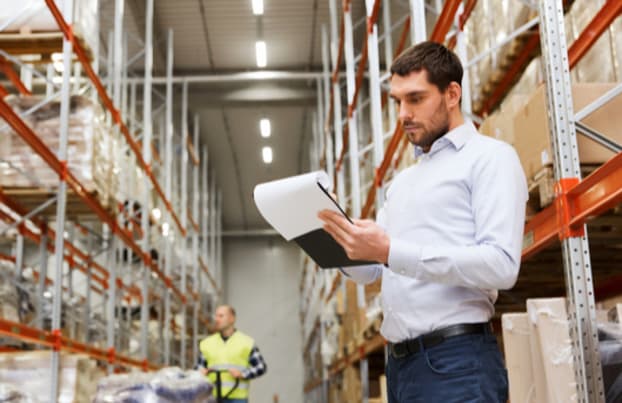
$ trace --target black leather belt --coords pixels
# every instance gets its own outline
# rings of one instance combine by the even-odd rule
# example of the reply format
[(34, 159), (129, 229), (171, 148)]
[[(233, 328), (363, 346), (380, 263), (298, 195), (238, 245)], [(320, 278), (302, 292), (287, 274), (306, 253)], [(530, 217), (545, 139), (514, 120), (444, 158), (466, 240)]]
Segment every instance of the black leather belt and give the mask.
[(462, 335), (491, 333), (491, 326), (489, 322), (484, 323), (464, 324), (458, 324), (436, 330), (413, 339), (406, 340), (398, 343), (389, 343), (389, 349), (393, 357), (398, 358), (402, 358), (412, 354), (418, 353), (422, 349), (428, 349), (440, 344), (449, 338)]

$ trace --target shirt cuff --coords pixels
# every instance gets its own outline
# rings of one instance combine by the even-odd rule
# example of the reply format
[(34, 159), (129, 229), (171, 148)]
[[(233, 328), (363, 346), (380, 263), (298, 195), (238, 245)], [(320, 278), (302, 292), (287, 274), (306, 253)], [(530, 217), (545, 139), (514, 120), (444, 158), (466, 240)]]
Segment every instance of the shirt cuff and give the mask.
[(398, 239), (392, 238), (390, 242), (388, 261), (388, 268), (397, 274), (414, 277), (421, 262), (422, 250), (421, 246), (412, 245), (412, 242), (403, 241)]

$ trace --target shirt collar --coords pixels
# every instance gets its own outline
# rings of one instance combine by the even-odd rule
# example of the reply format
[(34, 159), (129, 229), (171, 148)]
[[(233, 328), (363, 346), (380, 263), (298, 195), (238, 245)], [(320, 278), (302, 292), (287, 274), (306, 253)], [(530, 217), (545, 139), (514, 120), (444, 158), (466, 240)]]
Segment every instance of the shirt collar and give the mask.
[[(444, 148), (449, 144), (452, 144), (457, 151), (463, 147), (473, 135), (476, 130), (472, 122), (466, 121), (465, 123), (453, 129), (438, 139), (433, 143), (428, 155), (432, 155)], [(414, 153), (416, 159), (425, 154), (420, 146), (414, 146)]]

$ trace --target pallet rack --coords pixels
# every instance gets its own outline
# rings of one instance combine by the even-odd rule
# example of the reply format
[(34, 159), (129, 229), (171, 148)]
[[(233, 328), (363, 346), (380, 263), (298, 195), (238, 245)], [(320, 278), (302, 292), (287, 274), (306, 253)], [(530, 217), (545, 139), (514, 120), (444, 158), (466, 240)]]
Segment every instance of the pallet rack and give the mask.
[[(556, 194), (554, 203), (537, 214), (526, 223), (522, 260), (528, 264), (545, 251), (555, 254), (555, 245), (560, 245), (570, 317), (579, 401), (604, 401), (603, 388), (596, 331), (595, 299), (620, 294), (619, 283), (601, 281), (594, 287), (586, 226), (622, 202), (622, 157), (619, 146), (598, 136), (591, 137), (619, 154), (582, 179), (577, 155), (575, 131), (587, 132), (580, 120), (622, 92), (622, 83), (577, 113), (572, 108), (569, 72), (622, 11), (622, 2), (606, 1), (571, 46), (567, 50), (563, 19), (564, 11), (573, 2), (558, 0), (539, 0), (539, 17), (513, 31), (494, 48), (468, 60), (463, 29), (476, 4), (476, 0), (456, 1), (446, 0), (429, 39), (453, 46), (467, 67), (519, 35), (526, 35), (512, 62), (502, 74), (489, 84), (489, 93), (483, 103), (472, 106), (467, 73), (463, 85), (463, 109), (467, 117), (479, 123), (498, 106), (539, 48), (545, 61), (551, 136), (554, 147)], [(338, 198), (346, 201), (352, 215), (366, 217), (383, 201), (383, 189), (403, 155), (406, 145), (389, 99), (388, 111), (383, 115), (385, 101), (380, 91), (389, 77), (388, 72), (380, 76), (378, 56), (380, 50), (377, 29), (379, 1), (367, 1), (366, 30), (357, 72), (361, 79), (368, 62), (369, 100), (356, 102), (363, 79), (355, 80), (354, 51), (349, 0), (343, 3), (343, 14), (339, 19), (335, 0), (328, 0), (331, 7), (330, 45), (332, 74), (328, 73), (328, 41), (323, 31), (324, 78), (322, 85), (318, 85), (318, 123), (315, 130), (313, 156), (317, 156), (314, 166), (323, 166), (335, 180)], [(347, 366), (360, 363), (363, 402), (369, 399), (367, 356), (382, 350), (385, 343), (379, 333), (366, 340), (359, 340), (335, 362), (322, 362), (322, 374), (305, 381), (305, 401), (328, 401), (327, 386)], [(412, 44), (426, 39), (426, 3), (422, 0), (409, 0), (410, 14), (407, 19), (391, 24), (391, 2), (383, 0), (382, 11), (384, 31), (379, 40), (384, 42), (385, 60), (393, 60), (392, 32), (404, 26), (400, 37), (404, 38), (409, 27)], [(326, 337), (323, 311), (312, 307), (311, 292), (305, 292), (302, 301), (303, 343), (306, 352)], [(306, 281), (324, 302), (329, 302), (344, 283), (338, 274), (320, 270), (305, 259), (303, 276), (314, 276), (318, 281)], [(371, 136), (371, 142), (359, 149), (357, 132), (358, 116), (368, 104)], [(345, 57), (347, 100), (347, 114), (343, 123), (339, 75), (343, 52)], [(369, 150), (373, 150), (373, 175), (362, 190), (360, 169)], [(364, 308), (365, 289), (358, 285), (358, 307)], [(349, 172), (345, 172), (345, 159), (349, 159)], [(351, 185), (347, 196), (345, 186), (347, 179)], [(360, 204), (363, 195), (367, 196), (363, 209)]]
[[(38, 282), (35, 292), (38, 305), (36, 322), (27, 324), (0, 319), (0, 334), (27, 344), (52, 348), (50, 401), (58, 395), (59, 351), (83, 353), (108, 365), (108, 372), (133, 367), (149, 370), (165, 365), (192, 366), (198, 353), (198, 336), (206, 332), (207, 324), (204, 289), (211, 289), (211, 298), (218, 301), (222, 293), (220, 288), (222, 247), (221, 236), (222, 198), (216, 186), (214, 174), (209, 168), (207, 148), (199, 142), (200, 129), (198, 116), (194, 116), (191, 136), (188, 120), (188, 80), (181, 80), (182, 96), (180, 139), (175, 138), (173, 123), (173, 85), (179, 81), (172, 73), (173, 64), (172, 31), (168, 33), (167, 71), (164, 103), (153, 110), (152, 95), (160, 93), (153, 88), (153, 0), (146, 0), (144, 50), (127, 62), (127, 33), (123, 26), (124, 0), (115, 0), (114, 32), (109, 35), (106, 86), (99, 74), (99, 49), (87, 49), (74, 33), (72, 27), (72, 1), (63, 2), (65, 9), (61, 11), (53, 0), (46, 0), (46, 4), (57, 23), (62, 37), (62, 85), (57, 93), (53, 70), (49, 64), (45, 75), (1, 49), (2, 71), (22, 95), (31, 94), (33, 74), (46, 80), (46, 98), (32, 109), (39, 108), (54, 99), (60, 99), (60, 146), (58, 151), (49, 149), (4, 99), (0, 100), (0, 116), (59, 177), (54, 197), (33, 208), (22, 206), (21, 199), (0, 188), (0, 219), (6, 223), (5, 233), (15, 229), (17, 234), (12, 254), (3, 258), (14, 264), (18, 275), (26, 264), (26, 239), (39, 245)], [(122, 136), (128, 159), (142, 170), (142, 189), (138, 211), (133, 210), (135, 199), (106, 208), (85, 187), (67, 167), (67, 142), (70, 93), (86, 94), (90, 89), (94, 100), (103, 103), (110, 126), (110, 135)], [(76, 269), (84, 273), (83, 314), (78, 317), (74, 308), (64, 309), (62, 302), (75, 295), (78, 284), (73, 274)], [(149, 321), (156, 311), (163, 330), (159, 341), (163, 346), (163, 354), (154, 355), (149, 349)], [(134, 308), (140, 305), (139, 352), (122, 351), (120, 340), (134, 335)], [(54, 286), (52, 324), (50, 329), (44, 327), (41, 309), (46, 284)], [(95, 312), (106, 317), (103, 330), (100, 326), (96, 331), (105, 333), (105, 346), (96, 347), (88, 340)], [(153, 144), (157, 110), (165, 109), (165, 125), (160, 122), (158, 130), (165, 131), (165, 142), (160, 142), (158, 150)], [(128, 67), (141, 55), (145, 60), (144, 78), (129, 77)], [(137, 116), (137, 84), (143, 85), (143, 110), (141, 121)], [(66, 209), (69, 191), (73, 200), (80, 205), (81, 215)], [(63, 316), (72, 324), (69, 337), (60, 331)], [(173, 183), (181, 182), (180, 201), (174, 203)], [(48, 254), (55, 256), (52, 280), (48, 278)], [(181, 161), (174, 161), (173, 151), (174, 141), (181, 146)], [(82, 338), (76, 336), (75, 323), (82, 323), (87, 330)], [(152, 212), (157, 209), (164, 212), (161, 223)], [(101, 295), (101, 304), (95, 305), (92, 291)], [(13, 70), (13, 65), (19, 66), (25, 81)], [(153, 249), (164, 250), (164, 256), (151, 253)], [(170, 346), (179, 346), (179, 355), (172, 352)], [(160, 162), (158, 152), (164, 154), (164, 163)], [(176, 315), (173, 311), (173, 305), (180, 306)], [(190, 358), (188, 344), (193, 344)], [(2, 86), (4, 96), (10, 92)]]

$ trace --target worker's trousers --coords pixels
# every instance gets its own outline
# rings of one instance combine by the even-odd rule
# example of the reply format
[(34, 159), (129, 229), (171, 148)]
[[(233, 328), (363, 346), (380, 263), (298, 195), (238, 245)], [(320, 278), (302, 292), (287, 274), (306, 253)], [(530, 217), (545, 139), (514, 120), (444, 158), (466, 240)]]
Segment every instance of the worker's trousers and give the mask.
[(475, 335), (463, 335), (450, 338), (435, 346), (401, 358), (395, 358), (390, 353), (386, 373), (389, 403), (498, 403), (506, 403), (508, 398), (508, 386), (507, 373), (494, 334), (477, 334)]

